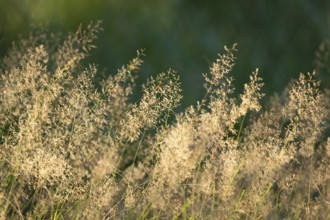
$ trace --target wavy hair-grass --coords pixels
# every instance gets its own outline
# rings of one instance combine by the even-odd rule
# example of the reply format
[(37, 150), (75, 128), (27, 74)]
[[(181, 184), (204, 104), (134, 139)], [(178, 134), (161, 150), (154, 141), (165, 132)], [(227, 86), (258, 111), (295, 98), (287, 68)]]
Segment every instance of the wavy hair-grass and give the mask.
[(313, 73), (300, 75), (299, 79), (291, 84), (283, 94), (271, 97), (267, 108), (260, 105), (263, 84), (257, 69), (250, 75), (250, 82), (244, 85), (244, 92), (237, 98), (230, 74), (236, 62), (236, 45), (226, 49), (210, 67), (210, 72), (204, 75), (206, 92), (204, 98), (180, 113), (173, 112), (182, 99), (179, 78), (175, 71), (171, 70), (148, 80), (142, 87), (143, 93), (139, 101), (132, 104), (130, 98), (134, 90), (136, 74), (142, 63), (143, 51), (138, 51), (137, 56), (115, 74), (95, 83), (96, 65), (82, 66), (81, 61), (88, 55), (101, 28), (98, 23), (90, 23), (85, 29), (81, 26), (62, 41), (57, 34), (39, 33), (15, 43), (1, 63), (0, 98), (0, 219), (88, 219), (149, 218), (158, 219), (169, 218), (178, 219), (245, 218), (249, 219), (266, 218), (276, 219), (291, 218), (329, 219), (330, 193), (330, 139), (327, 135), (330, 115), (330, 100), (329, 91), (321, 91)]

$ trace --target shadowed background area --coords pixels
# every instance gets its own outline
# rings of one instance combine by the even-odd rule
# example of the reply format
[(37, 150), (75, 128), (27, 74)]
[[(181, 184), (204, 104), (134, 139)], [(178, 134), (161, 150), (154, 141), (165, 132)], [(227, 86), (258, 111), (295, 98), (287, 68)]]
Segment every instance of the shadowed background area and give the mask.
[[(192, 104), (203, 96), (204, 92), (202, 74), (208, 71), (210, 65), (223, 50), (224, 45), (230, 46), (234, 43), (238, 42), (237, 64), (233, 72), (236, 88), (239, 93), (252, 71), (259, 67), (261, 77), (265, 80), (265, 93), (281, 92), (291, 78), (297, 78), (300, 72), (311, 72), (315, 67), (315, 53), (324, 39), (330, 38), (330, 1), (319, 0), (311, 1), (307, 0), (233, 1), (225, 1), (169, 0), (165, 1), (155, 0), (127, 1), (109, 0), (96, 0), (92, 1), (84, 0), (0, 0), (0, 52), (3, 57), (13, 41), (17, 39), (19, 35), (27, 36), (33, 26), (46, 26), (50, 30), (56, 32), (63, 32), (74, 31), (80, 23), (87, 25), (91, 20), (103, 20), (103, 30), (96, 43), (97, 48), (86, 61), (98, 64), (100, 70), (104, 70), (108, 74), (113, 74), (124, 64), (134, 57), (138, 49), (145, 48), (145, 62), (140, 73), (139, 83), (145, 82), (147, 77), (166, 71), (170, 68), (178, 72), (182, 80), (184, 97), (183, 106)], [(319, 76), (325, 86), (330, 84), (328, 71), (320, 71)]]

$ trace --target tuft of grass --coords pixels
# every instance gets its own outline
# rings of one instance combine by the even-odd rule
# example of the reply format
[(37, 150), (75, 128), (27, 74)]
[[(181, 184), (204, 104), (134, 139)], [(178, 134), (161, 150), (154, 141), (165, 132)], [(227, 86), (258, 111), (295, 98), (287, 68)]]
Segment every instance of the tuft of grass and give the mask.
[(329, 90), (320, 90), (320, 84), (315, 79), (316, 72), (303, 74), (289, 85), (282, 95), (271, 96), (266, 107), (261, 105), (263, 83), (257, 68), (250, 76), (250, 82), (245, 84), (243, 93), (237, 96), (230, 73), (236, 62), (237, 44), (225, 48), (204, 76), (206, 92), (204, 98), (180, 113), (174, 112), (182, 99), (179, 77), (173, 69), (151, 78), (142, 86), (143, 94), (137, 103), (130, 103), (131, 96), (134, 91), (136, 75), (143, 63), (143, 51), (138, 51), (137, 56), (115, 74), (99, 81), (94, 80), (98, 71), (95, 64), (84, 67), (81, 62), (94, 47), (93, 42), (101, 29), (100, 22), (82, 26), (62, 40), (57, 34), (47, 33), (32, 34), (27, 38), (15, 43), (1, 62), (0, 95), (0, 188), (0, 219), (219, 219), (324, 219), (329, 218), (330, 196), (330, 142), (329, 133), (330, 101)]

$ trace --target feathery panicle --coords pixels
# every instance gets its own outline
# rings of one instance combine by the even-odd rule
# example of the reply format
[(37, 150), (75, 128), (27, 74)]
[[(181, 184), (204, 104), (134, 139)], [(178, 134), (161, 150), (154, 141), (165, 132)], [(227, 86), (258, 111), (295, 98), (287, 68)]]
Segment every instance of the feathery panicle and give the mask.
[(126, 112), (121, 122), (121, 129), (119, 132), (119, 139), (127, 140), (131, 142), (137, 140), (140, 135), (147, 129), (154, 127), (157, 123), (162, 115), (166, 117), (167, 116), (163, 114), (167, 114), (173, 110), (177, 106), (181, 99), (180, 90), (181, 92), (180, 86), (179, 79), (173, 71), (169, 71), (168, 73), (162, 73), (158, 75), (155, 79), (151, 78), (147, 83), (148, 84), (142, 86), (143, 94), (141, 99), (138, 104), (134, 104), (130, 110)]
[[(144, 219), (148, 218), (199, 219), (257, 219), (261, 218), (270, 219), (298, 218), (329, 219), (330, 195), (330, 140), (329, 136), (330, 100), (330, 90), (321, 91), (319, 83), (315, 79), (315, 74), (301, 74), (298, 80), (291, 84), (283, 95), (274, 95), (265, 109), (259, 102), (264, 95), (261, 91), (263, 85), (258, 69), (252, 73), (240, 96), (235, 96), (231, 72), (235, 64), (236, 44), (226, 49), (211, 66), (208, 74), (204, 74), (206, 92), (203, 99), (179, 114), (174, 111), (182, 99), (179, 76), (172, 70), (151, 78), (142, 87), (143, 94), (137, 103), (129, 103), (135, 84), (136, 73), (142, 64), (143, 51), (138, 51), (135, 57), (115, 75), (111, 75), (95, 86), (94, 82), (97, 72), (96, 65), (82, 66), (81, 61), (88, 55), (101, 28), (99, 22), (89, 24), (86, 29), (81, 26), (63, 41), (55, 34), (39, 33), (15, 44), (1, 63), (0, 94), (0, 180), (0, 219)], [(327, 47), (321, 50), (326, 53)]]

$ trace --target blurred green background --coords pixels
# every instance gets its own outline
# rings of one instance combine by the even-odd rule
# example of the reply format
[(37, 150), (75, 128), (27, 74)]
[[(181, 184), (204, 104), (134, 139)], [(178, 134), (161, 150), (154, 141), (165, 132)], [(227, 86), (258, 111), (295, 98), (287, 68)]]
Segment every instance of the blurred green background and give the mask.
[[(100, 70), (106, 69), (107, 73), (112, 74), (116, 73), (117, 69), (134, 57), (138, 49), (145, 48), (145, 62), (141, 71), (139, 82), (143, 82), (151, 75), (166, 71), (170, 68), (175, 70), (181, 75), (185, 99), (182, 106), (192, 104), (204, 94), (202, 73), (208, 72), (211, 63), (223, 49), (224, 44), (230, 46), (234, 43), (238, 42), (237, 64), (232, 74), (236, 80), (235, 84), (238, 91), (242, 91), (243, 83), (248, 81), (250, 73), (258, 67), (266, 85), (264, 92), (270, 93), (282, 91), (291, 78), (297, 78), (300, 72), (311, 72), (315, 67), (315, 53), (322, 41), (330, 37), (330, 0), (261, 0), (257, 1), (247, 0), (237, 1), (213, 0), (139, 0), (38, 0), (0, 0), (0, 55), (4, 56), (12, 41), (17, 39), (19, 35), (27, 35), (32, 26), (45, 25), (51, 30), (65, 32), (74, 31), (80, 23), (87, 24), (92, 20), (103, 20), (104, 31), (100, 34), (96, 44), (97, 48), (86, 61), (98, 64)], [(325, 80), (324, 85), (329, 85), (330, 81)], [(325, 79), (329, 79), (328, 76), (319, 76)], [(323, 75), (330, 73), (322, 72)]]

